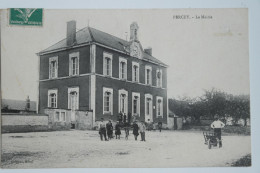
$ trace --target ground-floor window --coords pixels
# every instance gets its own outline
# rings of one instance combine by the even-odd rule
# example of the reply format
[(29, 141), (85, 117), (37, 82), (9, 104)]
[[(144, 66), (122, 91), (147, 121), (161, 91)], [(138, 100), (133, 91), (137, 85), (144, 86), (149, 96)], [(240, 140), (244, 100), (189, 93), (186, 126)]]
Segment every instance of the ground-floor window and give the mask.
[(163, 98), (158, 96), (156, 98), (156, 113), (157, 117), (162, 116), (163, 116)]
[(133, 92), (132, 95), (132, 108), (133, 106), (132, 110), (132, 114), (136, 116), (140, 116), (140, 93)]
[(104, 86), (103, 91), (103, 114), (111, 114), (112, 116), (113, 112), (113, 89), (109, 88), (105, 88)]
[(50, 89), (52, 90), (48, 90), (48, 107), (51, 108), (57, 108), (57, 96), (58, 90), (56, 89)]
[(122, 114), (127, 114), (128, 110), (128, 91), (127, 91), (123, 89), (121, 90), (119, 90), (119, 112), (124, 113)]
[(150, 94), (145, 94), (145, 121), (148, 121), (149, 118), (151, 122), (153, 119), (153, 96)]

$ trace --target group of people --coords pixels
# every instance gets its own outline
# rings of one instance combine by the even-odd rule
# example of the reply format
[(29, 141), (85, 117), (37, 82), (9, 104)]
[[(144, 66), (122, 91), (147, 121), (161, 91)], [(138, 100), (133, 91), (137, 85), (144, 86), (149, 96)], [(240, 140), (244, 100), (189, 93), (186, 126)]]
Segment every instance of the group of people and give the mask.
[[(110, 140), (115, 137), (114, 136), (113, 134), (114, 128), (112, 123), (110, 119), (107, 123), (105, 123), (103, 118), (101, 118), (101, 121), (99, 127), (99, 132), (101, 141), (105, 140), (106, 141)], [(135, 120), (132, 125), (134, 138), (137, 140), (140, 131), (141, 137), (141, 141), (145, 141), (145, 136), (146, 126), (144, 122), (143, 121), (139, 123)], [(131, 126), (131, 124), (127, 122), (123, 123), (123, 124), (118, 121), (117, 122), (115, 126), (115, 135), (116, 139), (120, 139), (121, 132), (121, 128), (125, 130), (125, 139), (127, 140), (129, 135), (129, 131)]]

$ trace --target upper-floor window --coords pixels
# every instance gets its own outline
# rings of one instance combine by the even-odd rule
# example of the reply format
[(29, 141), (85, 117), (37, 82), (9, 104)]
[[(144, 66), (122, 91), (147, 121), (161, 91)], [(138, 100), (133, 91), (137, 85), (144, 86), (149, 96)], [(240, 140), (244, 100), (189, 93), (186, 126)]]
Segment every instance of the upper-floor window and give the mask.
[(107, 113), (112, 115), (113, 113), (113, 89), (109, 88), (103, 88), (103, 114), (107, 114)]
[(137, 93), (133, 92), (132, 95), (132, 111), (133, 115), (138, 116), (140, 116), (140, 93)]
[(112, 76), (112, 54), (111, 54), (104, 52), (103, 55), (103, 74), (107, 76)]
[(127, 60), (125, 58), (119, 57), (119, 78), (121, 79), (125, 79), (126, 81), (127, 77)]
[(135, 82), (139, 82), (139, 63), (133, 62), (132, 63), (132, 81)]
[(145, 66), (145, 84), (150, 85), (152, 85), (152, 67), (150, 66)]
[(49, 77), (50, 79), (57, 78), (58, 76), (58, 57), (52, 57), (50, 58), (49, 59)]
[(57, 108), (57, 94), (58, 90), (56, 89), (51, 89), (53, 90), (48, 90), (48, 107), (53, 108)]
[(158, 96), (156, 98), (156, 116), (158, 117), (159, 116), (163, 116), (163, 98)]
[(157, 69), (156, 72), (156, 79), (157, 87), (162, 87), (162, 70), (161, 69)]
[(77, 52), (69, 54), (70, 64), (69, 62), (70, 70), (70, 76), (80, 75), (79, 74), (79, 52)]
[(71, 87), (73, 88), (68, 88), (68, 109), (70, 109), (74, 111), (74, 110), (78, 110), (79, 108), (79, 87)]

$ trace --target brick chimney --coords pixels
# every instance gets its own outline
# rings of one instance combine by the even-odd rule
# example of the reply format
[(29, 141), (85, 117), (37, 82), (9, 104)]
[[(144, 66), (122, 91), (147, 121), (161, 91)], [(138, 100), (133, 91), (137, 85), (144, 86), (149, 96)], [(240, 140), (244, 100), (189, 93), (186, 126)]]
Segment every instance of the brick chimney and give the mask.
[(76, 21), (74, 20), (67, 22), (67, 46), (73, 46), (76, 42)]
[(152, 56), (152, 49), (153, 48), (149, 47), (145, 49), (144, 48), (144, 52)]

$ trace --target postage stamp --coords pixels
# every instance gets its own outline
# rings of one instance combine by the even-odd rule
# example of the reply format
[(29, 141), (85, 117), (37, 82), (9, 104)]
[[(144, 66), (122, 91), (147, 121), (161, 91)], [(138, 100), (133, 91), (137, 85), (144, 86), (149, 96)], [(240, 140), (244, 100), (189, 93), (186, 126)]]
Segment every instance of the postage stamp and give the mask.
[(8, 10), (10, 10), (9, 23), (11, 25), (23, 25), (38, 26), (42, 26), (43, 16), (43, 9), (39, 8), (12, 8)]

